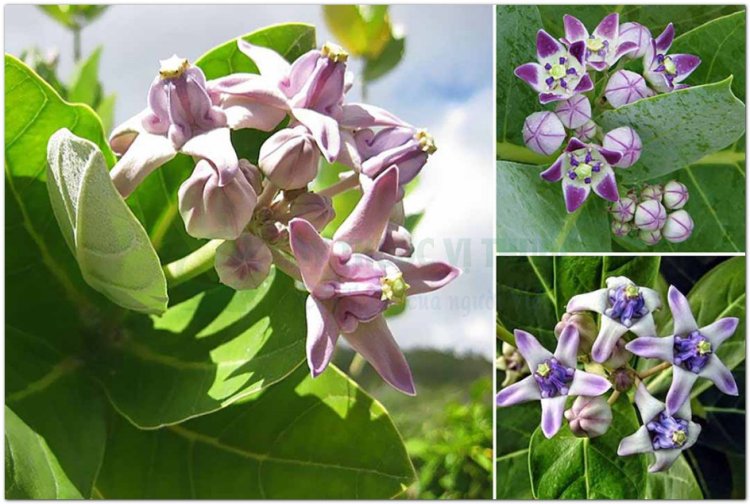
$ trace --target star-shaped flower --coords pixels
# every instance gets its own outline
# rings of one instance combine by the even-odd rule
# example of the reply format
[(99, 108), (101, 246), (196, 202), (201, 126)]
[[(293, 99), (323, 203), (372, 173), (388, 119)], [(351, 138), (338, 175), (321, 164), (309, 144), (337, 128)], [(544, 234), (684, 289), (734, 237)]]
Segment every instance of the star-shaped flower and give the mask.
[(591, 311), (602, 314), (600, 330), (592, 348), (592, 357), (597, 362), (604, 362), (609, 358), (617, 342), (626, 332), (630, 331), (639, 336), (655, 336), (656, 330), (652, 312), (661, 307), (661, 300), (658, 292), (652, 289), (635, 285), (631, 280), (623, 276), (606, 278), (607, 287), (591, 292), (574, 296), (567, 304), (566, 312)]
[(704, 378), (713, 382), (724, 394), (737, 395), (738, 389), (733, 375), (715, 354), (718, 347), (735, 332), (740, 319), (733, 317), (721, 318), (707, 326), (699, 328), (692, 313), (687, 298), (673, 286), (669, 286), (668, 299), (674, 322), (674, 334), (667, 337), (643, 337), (637, 338), (626, 345), (626, 349), (639, 356), (659, 359), (673, 364), (673, 378), (666, 400), (667, 413), (672, 414), (689, 401), (690, 390), (698, 378)]
[(637, 50), (638, 44), (631, 41), (621, 41), (619, 37), (619, 14), (613, 13), (604, 17), (591, 35), (581, 21), (574, 17), (566, 14), (563, 19), (565, 32), (564, 42), (571, 45), (579, 41), (586, 42), (586, 61), (588, 65), (598, 71), (602, 71), (612, 66), (622, 57)]
[(554, 354), (545, 349), (534, 336), (529, 333), (519, 330), (514, 331), (517, 348), (528, 364), (533, 374), (499, 391), (496, 397), (496, 404), (501, 407), (534, 400), (540, 400), (542, 409), (542, 419), (541, 426), (543, 434), (548, 438), (553, 437), (561, 427), (567, 396), (599, 396), (608, 390), (611, 386), (608, 380), (601, 376), (576, 369), (579, 335), (577, 328), (572, 324), (566, 326), (560, 335), (557, 347)]
[(674, 26), (670, 23), (662, 33), (647, 46), (643, 61), (645, 78), (658, 92), (668, 92), (689, 86), (680, 83), (688, 77), (701, 63), (700, 58), (694, 55), (682, 54), (666, 55), (672, 44), (674, 37)]

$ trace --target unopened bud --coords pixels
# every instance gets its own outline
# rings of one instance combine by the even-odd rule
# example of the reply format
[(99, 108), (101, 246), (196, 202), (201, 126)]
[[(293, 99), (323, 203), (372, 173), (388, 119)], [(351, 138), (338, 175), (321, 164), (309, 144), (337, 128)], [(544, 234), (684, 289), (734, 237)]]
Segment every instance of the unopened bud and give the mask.
[(571, 324), (575, 326), (578, 330), (579, 336), (579, 353), (590, 353), (594, 341), (598, 335), (598, 331), (596, 323), (591, 315), (586, 312), (578, 312), (574, 313), (567, 313), (563, 314), (561, 321), (557, 323), (554, 329), (555, 336), (559, 339), (562, 332), (566, 325)]
[(591, 105), (589, 100), (585, 95), (579, 94), (567, 100), (561, 101), (554, 110), (556, 114), (564, 126), (569, 129), (575, 129), (581, 127), (591, 119)]
[(612, 203), (610, 210), (614, 219), (620, 222), (630, 222), (634, 217), (636, 206), (636, 200), (629, 196), (621, 197), (617, 202)]
[(320, 152), (313, 137), (305, 126), (297, 126), (293, 128), (286, 128), (279, 131), (266, 140), (261, 147), (259, 158), (259, 166), (262, 172), (278, 187), (284, 189), (296, 189), (305, 187), (317, 176), (320, 157)]
[(661, 231), (663, 237), (668, 241), (674, 243), (682, 242), (688, 239), (692, 233), (694, 226), (693, 220), (686, 210), (678, 210), (668, 215), (664, 226)]
[(304, 219), (311, 223), (318, 231), (322, 230), (335, 216), (335, 212), (332, 205), (331, 199), (325, 196), (309, 192), (306, 192), (293, 199), (290, 208), (290, 214), (292, 218), (297, 217)]
[(603, 142), (603, 147), (609, 150), (622, 153), (622, 158), (614, 166), (616, 167), (625, 168), (629, 167), (636, 163), (640, 157), (642, 149), (642, 143), (640, 137), (632, 127), (624, 126), (612, 130), (605, 135)]
[(612, 422), (612, 410), (605, 397), (599, 396), (596, 397), (578, 396), (570, 409), (564, 412), (564, 416), (568, 420), (571, 432), (578, 437), (587, 437), (592, 438), (600, 436), (606, 433)]
[(580, 140), (586, 142), (592, 140), (596, 135), (598, 127), (594, 121), (589, 121), (574, 130), (575, 135), (574, 136)]
[(647, 199), (637, 206), (634, 217), (634, 222), (635, 226), (642, 230), (652, 231), (659, 230), (664, 226), (666, 219), (666, 210), (662, 204), (656, 199)]
[(257, 288), (269, 274), (272, 261), (272, 253), (261, 239), (249, 233), (244, 233), (235, 240), (223, 242), (216, 250), (215, 263), (215, 268), (222, 283), (236, 290), (245, 290)]
[(631, 224), (627, 222), (621, 222), (614, 220), (611, 224), (612, 233), (616, 236), (620, 237), (625, 236), (633, 229)]
[(561, 146), (566, 135), (564, 125), (555, 113), (548, 112), (534, 112), (526, 118), (522, 131), (524, 140), (527, 147), (536, 152), (545, 155), (551, 155)]
[(661, 202), (663, 195), (663, 189), (661, 185), (657, 184), (648, 185), (642, 190), (641, 195), (642, 200), (655, 200)]
[(638, 234), (639, 238), (648, 245), (652, 246), (657, 244), (661, 239), (662, 235), (660, 230), (640, 230)]
[(614, 370), (609, 377), (615, 391), (624, 392), (628, 390), (633, 386), (635, 378), (635, 372), (625, 367), (621, 367)]
[(689, 198), (688, 188), (683, 184), (675, 180), (673, 180), (664, 185), (663, 204), (667, 209), (674, 210), (683, 208)]

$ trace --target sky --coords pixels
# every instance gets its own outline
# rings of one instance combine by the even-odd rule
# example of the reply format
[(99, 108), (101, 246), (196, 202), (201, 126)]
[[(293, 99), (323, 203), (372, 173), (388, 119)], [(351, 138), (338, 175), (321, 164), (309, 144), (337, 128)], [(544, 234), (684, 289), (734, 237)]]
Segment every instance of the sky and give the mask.
[[(444, 259), (462, 268), (463, 276), (439, 292), (410, 298), (406, 313), (391, 320), (391, 329), (402, 348), (425, 347), (484, 354), (489, 360), (494, 354), (494, 307), (493, 296), (494, 163), (492, 6), (444, 5), (392, 5), (391, 19), (406, 35), (406, 54), (396, 70), (368, 86), (368, 102), (386, 108), (416, 126), (428, 128), (439, 147), (424, 169), (417, 190), (406, 198), (406, 214), (427, 210), (413, 236), (418, 259)], [(82, 33), (82, 50), (84, 57), (99, 45), (104, 45), (100, 73), (105, 93), (117, 93), (115, 124), (144, 109), (148, 87), (158, 69), (158, 60), (176, 54), (194, 60), (213, 46), (265, 26), (285, 22), (308, 22), (318, 28), (318, 44), (334, 39), (325, 27), (319, 5), (114, 5)], [(34, 44), (43, 49), (60, 49), (60, 74), (67, 79), (72, 71), (72, 35), (33, 6), (8, 4), (5, 8), (5, 51), (15, 55)], [(350, 92), (351, 101), (360, 101), (360, 88), (356, 85)]]

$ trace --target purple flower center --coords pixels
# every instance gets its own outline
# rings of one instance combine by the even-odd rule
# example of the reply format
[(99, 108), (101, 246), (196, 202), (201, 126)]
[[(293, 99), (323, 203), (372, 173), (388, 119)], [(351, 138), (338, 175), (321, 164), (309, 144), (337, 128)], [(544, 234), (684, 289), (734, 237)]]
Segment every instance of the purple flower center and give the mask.
[(713, 352), (711, 344), (700, 332), (696, 330), (685, 336), (675, 336), (674, 341), (674, 363), (694, 373), (698, 373), (704, 368)]
[(581, 150), (569, 153), (569, 162), (570, 168), (568, 171), (568, 175), (571, 180), (581, 180), (586, 184), (591, 184), (593, 174), (600, 172), (605, 164), (602, 160), (595, 159), (591, 149)]
[(617, 320), (627, 327), (631, 327), (634, 320), (640, 319), (649, 312), (639, 288), (633, 284), (628, 284), (609, 291), (609, 301), (610, 307), (605, 310), (604, 314), (612, 319)]
[(577, 72), (576, 69), (569, 66), (570, 60), (566, 57), (560, 57), (556, 63), (545, 63), (544, 67), (548, 74), (548, 77), (544, 80), (550, 90), (559, 86), (564, 89), (568, 89), (568, 82), (564, 79), (568, 76), (572, 75), (577, 76)]
[(656, 59), (658, 64), (655, 69), (656, 73), (657, 72), (663, 73), (665, 77), (668, 81), (670, 85), (678, 73), (677, 68), (671, 57), (667, 55), (663, 54), (657, 54)]
[(646, 425), (649, 432), (654, 450), (665, 449), (672, 449), (681, 448), (686, 442), (688, 438), (688, 421), (677, 417), (669, 416), (662, 412), (653, 420)]
[(575, 369), (566, 367), (553, 357), (538, 365), (533, 375), (539, 387), (542, 398), (550, 398), (568, 394), (570, 384), (573, 378)]
[(601, 39), (591, 34), (586, 41), (586, 54), (587, 58), (593, 55), (596, 55), (602, 58), (606, 57), (609, 47), (609, 41)]

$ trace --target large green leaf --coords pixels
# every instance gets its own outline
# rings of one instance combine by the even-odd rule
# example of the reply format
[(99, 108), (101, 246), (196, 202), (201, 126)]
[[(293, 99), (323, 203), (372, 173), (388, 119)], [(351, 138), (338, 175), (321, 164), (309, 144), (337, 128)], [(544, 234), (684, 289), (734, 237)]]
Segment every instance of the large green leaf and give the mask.
[(678, 36), (670, 49), (670, 53), (676, 54), (681, 53), (693, 54), (699, 56), (702, 62), (689, 78), (690, 84), (700, 84), (714, 82), (733, 76), (732, 91), (738, 98), (744, 101), (745, 97), (745, 34), (746, 30), (745, 11), (742, 11), (714, 19), (689, 31)]
[(580, 209), (571, 214), (566, 212), (560, 183), (545, 182), (538, 174), (545, 168), (499, 160), (497, 164), (496, 191), (497, 197), (497, 248), (499, 252), (609, 251), (611, 246), (609, 222), (605, 202), (593, 193)]
[(538, 404), (532, 402), (505, 408), (498, 408), (496, 414), (496, 479), (497, 499), (528, 499), (532, 498), (531, 482), (528, 468), (529, 446), (530, 439), (539, 422), (540, 416), (540, 409)]
[(496, 58), (497, 120), (496, 137), (499, 142), (523, 145), (522, 130), (524, 120), (530, 114), (541, 109), (536, 92), (523, 81), (513, 74), (514, 69), (519, 65), (536, 60), (536, 33), (542, 27), (538, 7), (531, 5), (498, 5), (496, 9)]
[(651, 473), (648, 474), (646, 483), (647, 485), (645, 498), (657, 500), (659, 499), (682, 500), (703, 499), (703, 495), (691, 468), (682, 455), (675, 462), (669, 470), (663, 472)]
[(87, 59), (80, 61), (77, 65), (69, 86), (68, 99), (72, 102), (77, 102), (87, 104), (93, 107), (97, 105), (101, 94), (101, 86), (98, 79), (99, 63), (103, 46), (99, 46), (89, 55)]
[(637, 101), (614, 110), (608, 110), (601, 114), (598, 121), (605, 131), (622, 126), (631, 126), (638, 132), (643, 144), (642, 154), (638, 162), (628, 169), (619, 171), (619, 177), (626, 182), (634, 182), (648, 180), (670, 173), (699, 160), (705, 156), (735, 143), (744, 133), (745, 106), (731, 92), (732, 77), (720, 82), (693, 87)]
[(575, 437), (566, 424), (553, 439), (546, 439), (539, 428), (535, 430), (530, 443), (529, 467), (534, 497), (540, 499), (635, 499), (643, 497), (646, 483), (647, 460), (645, 455), (617, 456), (617, 449), (622, 438), (635, 432), (639, 427), (633, 405), (623, 396), (613, 406), (613, 421), (606, 434), (592, 439)]
[(564, 313), (566, 305), (572, 296), (605, 287), (606, 278), (613, 276), (626, 276), (638, 285), (651, 286), (656, 284), (660, 259), (655, 256), (565, 256), (561, 257), (539, 256), (498, 256), (497, 261), (497, 272), (496, 297), (498, 321), (510, 332), (517, 328), (536, 335), (545, 347), (553, 350), (556, 345), (553, 329)]
[(291, 278), (274, 272), (257, 290), (237, 291), (222, 285), (216, 285), (172, 307), (161, 317), (132, 319), (123, 329), (121, 340), (107, 343), (97, 350), (97, 373), (116, 409), (140, 428), (157, 428), (217, 410), (263, 389), (286, 377), (305, 360), (305, 295), (296, 289)]
[[(716, 354), (729, 369), (733, 369), (745, 360), (745, 339), (746, 335), (745, 310), (746, 293), (745, 288), (745, 256), (732, 258), (718, 265), (698, 281), (687, 295), (692, 312), (699, 327), (704, 327), (723, 317), (738, 317), (740, 321), (735, 333), (718, 348)], [(654, 378), (648, 389), (654, 392), (666, 390), (671, 382), (671, 370), (667, 370)], [(693, 386), (692, 397), (696, 397), (713, 384), (702, 378)], [(671, 316), (665, 327), (660, 330), (661, 335), (671, 334), (672, 326)], [(655, 363), (644, 359), (639, 364), (639, 368), (644, 369)]]
[(128, 208), (112, 182), (101, 152), (95, 144), (72, 134), (66, 129), (61, 129), (49, 140), (48, 157), (49, 168), (47, 185), (55, 217), (71, 250), (77, 259), (83, 276), (87, 283), (119, 305), (132, 310), (150, 313), (163, 313), (167, 305), (166, 280), (157, 256), (144, 229)]
[(154, 431), (139, 431), (123, 420), (116, 421), (111, 432), (105, 460), (96, 485), (99, 496), (118, 499), (199, 498), (229, 499), (294, 498), (389, 498), (401, 493), (414, 478), (414, 472), (399, 435), (384, 408), (332, 366), (318, 378), (312, 379), (306, 369), (301, 369), (292, 376), (249, 400), (204, 417)]

